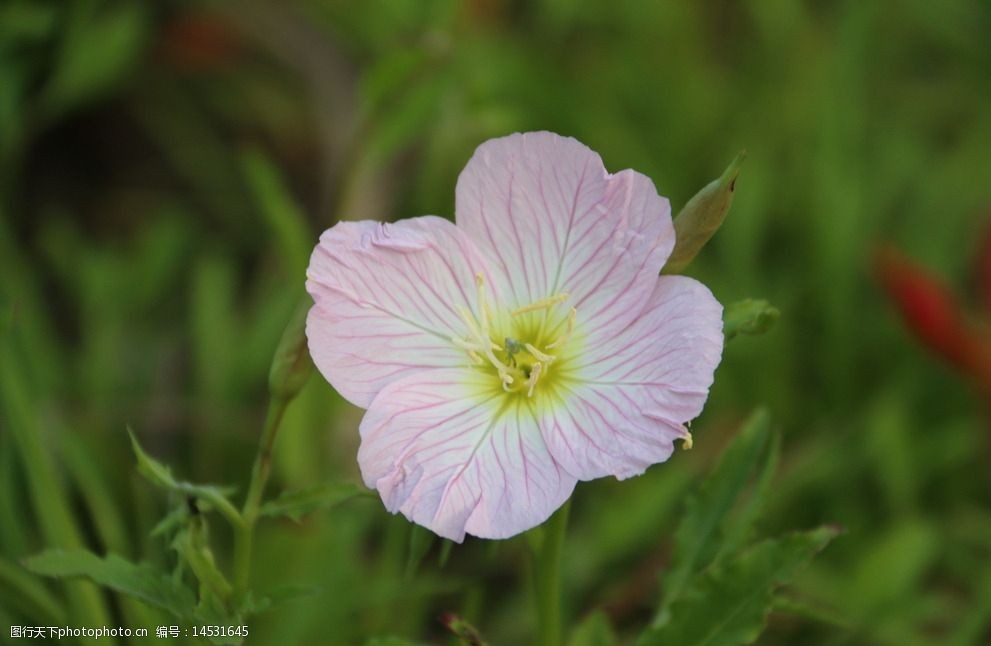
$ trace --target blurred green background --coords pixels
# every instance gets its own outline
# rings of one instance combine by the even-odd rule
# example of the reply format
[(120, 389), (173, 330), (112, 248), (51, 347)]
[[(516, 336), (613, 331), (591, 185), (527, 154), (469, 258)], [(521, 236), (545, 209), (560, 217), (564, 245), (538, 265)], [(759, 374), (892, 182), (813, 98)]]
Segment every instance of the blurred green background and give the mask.
[[(268, 365), (283, 326), (303, 294), (303, 271), (318, 233), (340, 219), (393, 219), (430, 213), (453, 216), (455, 179), (477, 144), (509, 132), (546, 129), (576, 137), (600, 153), (611, 171), (631, 167), (649, 175), (677, 209), (745, 147), (748, 152), (730, 218), (690, 269), (725, 303), (752, 296), (768, 298), (783, 314), (767, 335), (729, 343), (708, 406), (694, 426), (695, 448), (629, 482), (605, 480), (578, 486), (565, 553), (566, 616), (572, 621), (602, 607), (622, 635), (630, 635), (650, 617), (684, 498), (755, 405), (766, 404), (783, 436), (782, 464), (760, 525), (774, 531), (836, 522), (847, 530), (792, 586), (828, 620), (773, 615), (762, 643), (976, 644), (991, 641), (991, 468), (986, 403), (907, 334), (870, 272), (875, 245), (890, 240), (965, 293), (991, 192), (991, 3), (979, 0), (668, 2), (369, 0), (229, 3), (5, 0), (0, 6), (0, 486), (0, 624), (49, 625), (63, 598), (86, 594), (86, 584), (44, 581), (19, 569), (19, 559), (49, 546), (80, 546), (155, 561), (167, 550), (148, 534), (166, 508), (164, 497), (136, 475), (124, 427), (131, 425), (149, 450), (185, 478), (245, 487), (264, 415)], [(466, 541), (441, 567), (436, 543), (414, 577), (406, 576), (410, 526), (369, 497), (306, 520), (261, 526), (255, 577), (260, 587), (302, 582), (319, 591), (251, 620), (252, 643), (361, 643), (371, 635), (396, 635), (446, 644), (440, 612), (464, 612), (497, 644), (524, 643), (533, 630), (524, 542)], [(355, 458), (359, 414), (316, 377), (291, 408), (277, 447), (272, 489), (358, 479)], [(159, 616), (138, 603), (106, 596), (103, 604), (120, 625), (155, 625)]]

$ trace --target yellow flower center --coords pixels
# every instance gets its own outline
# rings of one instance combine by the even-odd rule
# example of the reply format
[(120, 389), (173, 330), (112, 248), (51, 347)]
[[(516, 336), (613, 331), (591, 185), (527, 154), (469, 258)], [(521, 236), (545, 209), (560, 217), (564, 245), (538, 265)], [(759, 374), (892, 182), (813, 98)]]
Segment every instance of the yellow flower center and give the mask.
[(460, 313), (466, 324), (468, 332), (463, 338), (451, 338), (454, 344), (465, 350), (475, 365), (495, 372), (503, 390), (510, 393), (522, 393), (531, 398), (540, 384), (546, 384), (561, 364), (560, 350), (573, 336), (577, 311), (573, 306), (563, 320), (559, 317), (556, 324), (549, 324), (549, 315), (569, 297), (566, 293), (557, 294), (509, 312), (508, 317), (494, 318), (484, 292), (484, 278), (480, 273), (475, 276), (477, 288), (478, 314), (474, 315), (466, 308), (460, 308)]

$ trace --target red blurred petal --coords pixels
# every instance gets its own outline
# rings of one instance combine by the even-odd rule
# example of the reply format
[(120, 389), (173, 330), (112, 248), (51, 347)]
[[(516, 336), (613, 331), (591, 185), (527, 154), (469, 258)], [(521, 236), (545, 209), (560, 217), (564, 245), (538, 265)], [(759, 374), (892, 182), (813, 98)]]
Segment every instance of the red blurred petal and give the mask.
[(884, 289), (898, 308), (907, 326), (925, 345), (967, 374), (991, 385), (991, 350), (967, 323), (953, 294), (940, 280), (913, 262), (893, 247), (884, 247), (875, 255), (875, 269)]

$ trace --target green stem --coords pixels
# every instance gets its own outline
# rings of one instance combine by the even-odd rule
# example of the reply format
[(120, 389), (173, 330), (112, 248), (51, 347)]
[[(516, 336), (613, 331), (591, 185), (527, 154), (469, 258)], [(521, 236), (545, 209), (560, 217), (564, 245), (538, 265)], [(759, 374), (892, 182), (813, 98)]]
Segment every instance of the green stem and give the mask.
[(570, 507), (570, 500), (543, 525), (543, 537), (538, 549), (534, 549), (534, 571), (535, 593), (537, 605), (538, 635), (537, 643), (541, 646), (562, 646), (562, 624), (561, 555)]
[(241, 514), (242, 524), (235, 528), (234, 541), (234, 565), (235, 593), (238, 598), (242, 597), (247, 591), (250, 578), (253, 537), (264, 489), (270, 473), (273, 448), (278, 429), (290, 399), (283, 397), (271, 397), (265, 424), (254, 463), (249, 488)]

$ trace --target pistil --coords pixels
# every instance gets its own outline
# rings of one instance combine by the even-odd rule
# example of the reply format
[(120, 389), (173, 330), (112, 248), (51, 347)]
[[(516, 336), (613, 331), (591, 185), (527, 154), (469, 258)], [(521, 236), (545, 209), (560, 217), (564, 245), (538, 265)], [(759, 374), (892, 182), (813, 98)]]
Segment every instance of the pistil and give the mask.
[[(456, 346), (466, 351), (473, 364), (483, 366), (487, 363), (494, 367), (500, 379), (502, 388), (507, 392), (525, 392), (531, 398), (539, 381), (546, 376), (550, 367), (558, 357), (546, 351), (559, 346), (570, 338), (574, 330), (577, 311), (572, 307), (569, 313), (565, 332), (551, 343), (543, 345), (543, 350), (531, 342), (521, 341), (508, 336), (504, 339), (502, 347), (493, 340), (492, 314), (485, 292), (485, 277), (479, 272), (475, 277), (477, 292), (477, 307), (474, 313), (466, 307), (460, 307), (458, 311), (465, 323), (468, 333), (464, 338), (456, 337), (451, 339)], [(529, 312), (547, 311), (569, 298), (565, 292), (537, 301), (510, 312), (511, 318)]]

